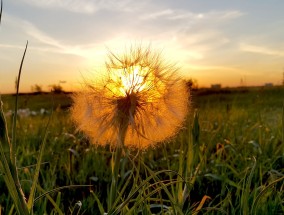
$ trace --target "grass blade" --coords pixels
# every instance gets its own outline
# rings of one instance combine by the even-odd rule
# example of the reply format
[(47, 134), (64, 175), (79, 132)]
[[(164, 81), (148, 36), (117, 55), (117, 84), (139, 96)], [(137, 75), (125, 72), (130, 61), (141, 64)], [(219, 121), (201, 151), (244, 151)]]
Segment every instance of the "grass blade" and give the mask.
[(29, 212), (31, 212), (33, 206), (35, 194), (37, 183), (39, 175), (41, 163), (45, 146), (46, 145), (47, 133), (48, 133), (47, 131), (51, 120), (51, 116), (50, 116), (47, 124), (45, 129), (44, 136), (43, 141), (42, 139), (41, 147), (39, 153), (39, 155), (37, 161), (36, 168), (32, 185), (31, 189), (30, 194), (27, 205)]
[(0, 13), (0, 25), (1, 23), (2, 13), (3, 5), (3, 1), (1, 0)]
[(206, 195), (204, 195), (201, 201), (198, 206), (193, 213), (193, 215), (197, 215), (200, 210), (201, 210), (207, 199), (210, 199), (211, 201), (211, 197), (210, 197)]
[(9, 146), (9, 140), (7, 126), (2, 106), (2, 102), (0, 98), (0, 152), (0, 170), (2, 173), (5, 183), (14, 202), (16, 209), (19, 214), (28, 214), (28, 212), (25, 201), (22, 194), (21, 189), (16, 183), (14, 178), (16, 167), (12, 165), (11, 161), (7, 155), (5, 150), (8, 150)]
[(8, 215), (13, 215), (14, 213), (13, 214), (14, 211), (14, 207), (15, 209), (14, 203), (9, 211)]
[[(127, 212), (127, 215), (133, 214), (133, 211), (147, 199), (151, 196), (157, 193), (161, 190), (163, 190), (167, 191), (167, 187), (172, 185), (173, 184), (177, 184), (181, 182), (182, 181), (170, 181), (166, 184), (162, 181), (160, 180), (154, 183), (155, 184), (150, 184), (150, 187), (157, 185), (161, 185), (161, 186), (156, 188), (148, 193), (143, 197), (136, 199), (135, 198), (135, 202), (131, 209)], [(175, 207), (176, 211), (178, 211), (178, 213), (173, 213), (176, 214), (183, 214), (182, 210), (179, 207)], [(160, 205), (160, 208), (164, 208), (164, 205)], [(167, 207), (170, 208), (173, 210), (173, 208), (171, 207)], [(168, 195), (171, 193), (167, 192)], [(151, 207), (152, 203), (151, 205), (148, 205)]]
[[(123, 202), (123, 203), (116, 208), (110, 211), (107, 212), (110, 214), (119, 214), (123, 208), (125, 206), (130, 202), (143, 186), (145, 186), (153, 177), (153, 175), (150, 176), (146, 179), (138, 186), (133, 190)], [(163, 173), (169, 172), (173, 172), (174, 171), (166, 170), (163, 170), (159, 171), (153, 174), (157, 175)]]
[(284, 103), (283, 101), (282, 114), (282, 155), (284, 155)]
[(19, 195), (18, 196), (18, 191), (13, 178), (12, 174), (10, 170), (10, 166), (8, 162), (4, 153), (4, 150), (2, 146), (2, 140), (0, 140), (0, 171), (3, 173), (2, 176), (3, 177), (8, 190), (10, 195), (12, 198), (15, 206), (18, 213), (21, 214), (20, 212), (21, 212), (24, 214), (29, 214), (23, 212), (25, 210), (21, 207), (23, 206), (24, 207), (22, 203), (21, 204), (21, 199)]
[[(181, 154), (179, 158), (179, 166), (177, 179), (179, 179), (179, 175), (183, 176), (184, 170), (184, 163), (183, 163), (185, 159), (185, 153), (183, 149), (184, 148), (183, 146), (183, 142), (182, 140), (180, 147), (180, 152)], [(177, 201), (180, 207), (181, 206), (182, 208), (183, 202), (183, 184), (182, 180), (180, 184), (179, 182), (177, 185)]]
[(192, 131), (193, 144), (195, 145), (199, 145), (200, 130), (199, 121), (199, 115), (197, 109), (194, 114), (194, 119)]
[(104, 214), (105, 213), (104, 210), (103, 206), (97, 195), (92, 191), (91, 192), (91, 193), (95, 199), (95, 200), (97, 203), (100, 213), (100, 214)]
[[(159, 180), (158, 175), (164, 173), (171, 173), (178, 174), (177, 172), (170, 170), (163, 170), (156, 172), (152, 172), (146, 165), (145, 168), (149, 171), (150, 175), (150, 176), (143, 181), (135, 190), (131, 192), (121, 205), (118, 206), (114, 211), (110, 211), (109, 214), (120, 214), (120, 213), (124, 206), (126, 206), (141, 189), (143, 187), (148, 184), (148, 183), (152, 178), (157, 184), (161, 185), (161, 187), (154, 191), (150, 192), (147, 196), (150, 196), (157, 192), (158, 189), (163, 189), (166, 193), (169, 198), (169, 199), (173, 205), (175, 204), (176, 206), (174, 199), (171, 195), (170, 191), (167, 188), (168, 185), (171, 185), (171, 183), (178, 183), (176, 182), (172, 182), (167, 185), (163, 184), (163, 182)], [(176, 209), (178, 210), (179, 214), (182, 214), (181, 210), (178, 206)], [(138, 204), (137, 199), (135, 205), (138, 205), (142, 202), (139, 202)], [(181, 176), (180, 176), (181, 178), (183, 177)]]
[(113, 202), (113, 206), (112, 208), (116, 207), (119, 202), (122, 198), (125, 193), (125, 189), (126, 190), (128, 185), (130, 184), (131, 180), (130, 181), (131, 177), (130, 175), (127, 180), (124, 184), (124, 185), (118, 192), (117, 198), (116, 199), (114, 203)]
[(8, 159), (8, 162), (11, 163), (10, 156), (10, 138), (9, 140), (7, 125), (6, 120), (4, 115), (3, 104), (0, 95), (0, 140), (2, 144), (3, 150), (4, 155), (5, 153), (5, 158)]
[(258, 203), (261, 198), (269, 189), (270, 188), (277, 183), (283, 180), (284, 180), (284, 177), (280, 177), (282, 178), (277, 179), (265, 187), (258, 195), (254, 201), (251, 208), (252, 208), (251, 210), (251, 214), (255, 214), (258, 212), (256, 211)]
[[(12, 127), (12, 139), (10, 147), (10, 156), (11, 164), (9, 167), (13, 180), (15, 184), (19, 199), (20, 199), (20, 205), (22, 206), (15, 206), (18, 207), (22, 207), (23, 211), (22, 213), (24, 214), (28, 214), (28, 211), (26, 202), (24, 194), (22, 190), (20, 182), (18, 177), (18, 173), (16, 163), (16, 123), (17, 119), (18, 99), (20, 79), (22, 68), (25, 56), (27, 50), (28, 42), (27, 42), (21, 62), (18, 76), (17, 80), (15, 106), (14, 114), (13, 118)], [(12, 182), (8, 182), (8, 183), (12, 183)]]
[[(45, 193), (45, 195), (50, 202), (54, 207), (54, 208), (59, 215), (64, 215), (64, 214), (60, 209), (56, 202), (53, 200), (49, 194)], [(45, 192), (45, 191), (41, 186), (37, 185), (37, 187), (41, 192)]]
[(18, 100), (19, 88), (20, 80), (22, 69), (23, 64), (26, 52), (27, 51), (28, 41), (27, 41), (23, 56), (21, 62), (17, 79), (16, 88), (16, 93), (15, 106), (13, 119), (12, 130), (12, 137), (11, 154), (11, 160), (13, 165), (16, 165), (16, 126), (17, 116), (18, 104)]
[(255, 157), (253, 157), (253, 161), (254, 161), (253, 165), (247, 180), (244, 182), (246, 183), (245, 188), (242, 195), (241, 204), (243, 212), (244, 215), (248, 215), (249, 213), (249, 204), (248, 200), (249, 202), (250, 189), (252, 181), (253, 176), (256, 166), (257, 162)]
[(64, 189), (77, 188), (88, 187), (92, 187), (92, 185), (67, 185), (69, 186), (64, 186), (60, 187), (47, 191), (36, 198), (35, 197), (34, 202), (36, 202), (41, 198), (50, 194), (50, 193), (57, 192)]

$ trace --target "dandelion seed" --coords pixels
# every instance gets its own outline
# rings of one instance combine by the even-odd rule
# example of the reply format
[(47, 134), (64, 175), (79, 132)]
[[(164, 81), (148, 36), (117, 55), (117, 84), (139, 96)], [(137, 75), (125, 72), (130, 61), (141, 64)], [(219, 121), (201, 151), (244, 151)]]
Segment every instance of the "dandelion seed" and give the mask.
[(188, 109), (188, 98), (189, 94), (185, 84), (176, 74), (177, 68), (164, 62), (161, 58), (159, 54), (152, 53), (149, 48), (137, 47), (139, 48), (131, 48), (125, 55), (119, 56), (110, 52), (108, 61), (106, 63), (107, 75), (103, 81), (99, 84), (87, 83), (85, 89), (80, 92), (76, 93), (73, 97), (74, 104), (71, 110), (71, 117), (80, 130), (84, 132), (92, 141), (95, 144), (101, 145), (122, 146), (143, 149), (170, 138), (175, 135), (181, 126), (186, 116)]

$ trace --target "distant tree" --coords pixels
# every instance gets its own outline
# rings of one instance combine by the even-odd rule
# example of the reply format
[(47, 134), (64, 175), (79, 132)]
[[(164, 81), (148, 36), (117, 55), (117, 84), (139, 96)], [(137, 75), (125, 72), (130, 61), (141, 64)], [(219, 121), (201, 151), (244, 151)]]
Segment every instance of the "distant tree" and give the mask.
[(187, 85), (190, 90), (197, 90), (198, 88), (198, 83), (196, 79), (191, 78), (186, 81)]
[(211, 84), (211, 89), (213, 89), (218, 90), (222, 88), (221, 84)]
[(63, 87), (59, 84), (52, 84), (54, 85), (50, 85), (51, 89), (52, 92), (58, 94), (63, 93), (64, 92)]
[(37, 84), (36, 84), (32, 86), (31, 85), (31, 90), (33, 93), (40, 94), (44, 91), (42, 91), (42, 86), (41, 86)]

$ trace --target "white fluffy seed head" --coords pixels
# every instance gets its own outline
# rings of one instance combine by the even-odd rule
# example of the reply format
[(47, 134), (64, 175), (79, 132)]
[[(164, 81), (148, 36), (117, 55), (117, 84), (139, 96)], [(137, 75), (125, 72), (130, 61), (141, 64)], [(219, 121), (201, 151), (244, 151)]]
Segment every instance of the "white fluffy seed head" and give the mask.
[(84, 132), (91, 140), (93, 144), (119, 146), (120, 134), (123, 133), (123, 141), (124, 146), (132, 148), (144, 149), (155, 144), (163, 141), (175, 135), (184, 121), (188, 111), (188, 103), (189, 93), (185, 83), (176, 75), (177, 67), (167, 64), (162, 60), (159, 54), (152, 53), (149, 48), (137, 47), (139, 48), (132, 48), (125, 55), (120, 56), (110, 53), (108, 63), (106, 61), (107, 75), (101, 83), (96, 85), (91, 82), (87, 83), (84, 89), (73, 96), (74, 103), (71, 112), (71, 116), (78, 129)]

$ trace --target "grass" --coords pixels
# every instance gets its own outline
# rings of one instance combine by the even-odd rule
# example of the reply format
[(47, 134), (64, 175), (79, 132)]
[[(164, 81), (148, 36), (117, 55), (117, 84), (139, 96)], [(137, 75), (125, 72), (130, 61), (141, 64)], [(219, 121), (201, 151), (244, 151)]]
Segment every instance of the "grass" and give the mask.
[[(41, 143), (46, 133), (45, 129), (50, 116), (50, 109), (54, 109), (48, 129), (45, 149), (43, 153), (35, 197), (34, 214), (56, 214), (59, 210), (64, 214), (101, 214), (107, 211), (111, 214), (227, 214), (282, 214), (284, 210), (284, 193), (283, 120), (283, 102), (284, 88), (280, 87), (272, 88), (254, 88), (216, 91), (216, 92), (201, 90), (192, 92), (192, 110), (185, 126), (175, 139), (156, 148), (141, 152), (127, 152), (120, 160), (120, 167), (117, 188), (117, 195), (112, 205), (108, 205), (110, 184), (112, 180), (112, 152), (110, 148), (95, 147), (81, 134), (76, 132), (74, 126), (70, 121), (68, 108), (71, 101), (68, 94), (20, 95), (19, 100), (19, 109), (29, 108), (37, 114), (17, 118), (17, 159), (19, 175), (24, 193), (29, 194), (36, 168), (37, 158)], [(2, 177), (0, 177), (0, 210), (2, 214), (15, 214), (15, 209), (12, 200), (5, 185)], [(5, 112), (13, 109), (14, 95), (2, 95)], [(38, 199), (41, 194), (66, 185), (66, 189), (55, 190)], [(8, 129), (12, 127), (12, 116), (7, 115)], [(93, 185), (90, 187), (72, 187), (68, 185)], [(42, 114), (39, 112), (43, 108), (47, 111)]]

